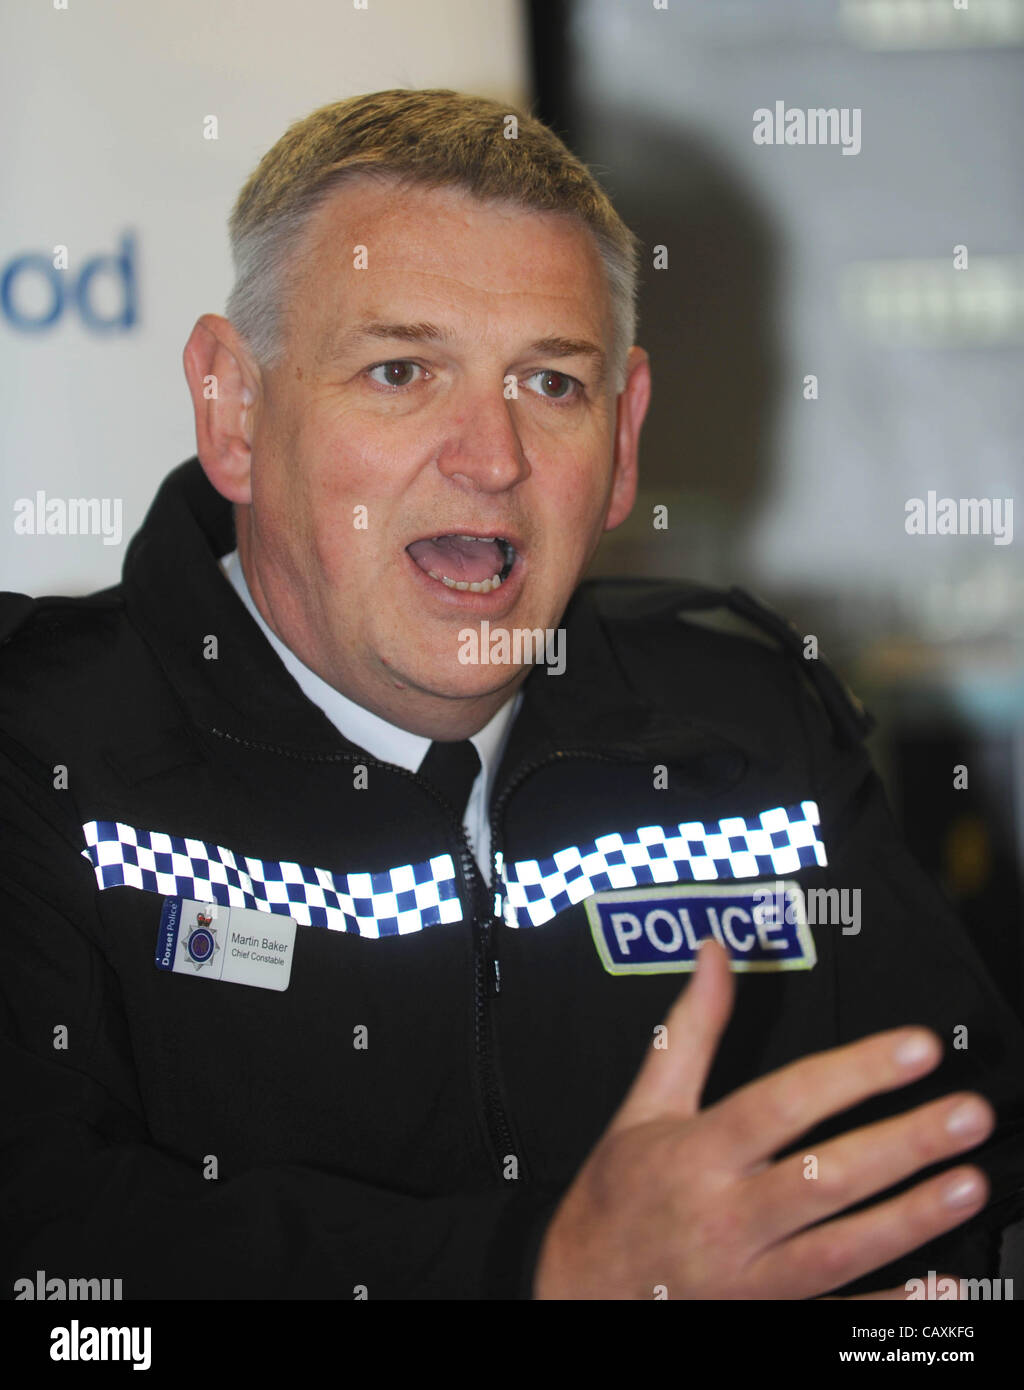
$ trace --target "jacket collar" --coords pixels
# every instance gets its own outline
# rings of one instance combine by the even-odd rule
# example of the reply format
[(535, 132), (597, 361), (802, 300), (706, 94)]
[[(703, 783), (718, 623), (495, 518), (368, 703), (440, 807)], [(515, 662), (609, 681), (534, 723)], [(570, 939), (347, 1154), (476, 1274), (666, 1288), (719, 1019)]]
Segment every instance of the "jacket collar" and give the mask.
[(174, 469), (163, 481), (138, 533), (132, 538), (124, 563), (123, 586), (128, 617), (150, 648), (194, 724), (203, 730), (313, 754), (335, 754), (350, 748), (320, 711), (305, 698), (259, 630), (219, 565), (219, 559), (236, 547), (232, 505), (213, 488), (195, 457)]
[[(124, 562), (123, 585), (128, 616), (153, 653), (196, 726), (301, 755), (327, 756), (356, 751), (318, 708), (307, 699), (264, 637), (218, 563), (236, 545), (231, 504), (211, 486), (196, 456), (174, 469), (162, 483), (139, 532), (132, 539)], [(523, 687), (524, 697), (502, 765), (505, 775), (527, 755), (534, 759), (566, 750), (636, 760), (682, 757), (730, 742), (677, 716), (668, 719), (642, 698), (619, 665), (601, 619), (593, 584), (578, 588), (564, 616), (566, 668), (560, 676), (550, 676), (542, 665), (529, 675)]]

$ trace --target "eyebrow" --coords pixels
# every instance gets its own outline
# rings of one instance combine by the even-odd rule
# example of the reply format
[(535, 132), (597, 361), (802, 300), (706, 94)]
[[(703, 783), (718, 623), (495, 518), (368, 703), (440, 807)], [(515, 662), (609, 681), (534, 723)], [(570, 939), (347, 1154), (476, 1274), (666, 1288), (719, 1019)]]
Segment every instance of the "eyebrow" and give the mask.
[(594, 360), (600, 374), (603, 378), (606, 360), (604, 351), (596, 344), (586, 339), (576, 339), (554, 336), (540, 339), (531, 344), (527, 350), (527, 354), (558, 358), (581, 356), (589, 357)]
[(371, 320), (362, 323), (326, 341), (318, 359), (327, 363), (335, 360), (366, 339), (413, 342), (442, 341), (448, 336), (438, 325), (426, 322), (404, 323)]
[(375, 321), (363, 323), (346, 335), (342, 341), (346, 344), (365, 337), (416, 342), (427, 341), (444, 341), (448, 336), (447, 332), (437, 325), (427, 322), (411, 323), (407, 324)]
[[(409, 342), (443, 342), (450, 338), (450, 333), (439, 325), (429, 322), (403, 323), (372, 320), (365, 322), (330, 342), (324, 355), (330, 360), (365, 338)], [(602, 378), (605, 370), (606, 359), (604, 351), (591, 340), (552, 336), (534, 340), (521, 355), (526, 356), (538, 355), (557, 358), (584, 356), (593, 359)]]

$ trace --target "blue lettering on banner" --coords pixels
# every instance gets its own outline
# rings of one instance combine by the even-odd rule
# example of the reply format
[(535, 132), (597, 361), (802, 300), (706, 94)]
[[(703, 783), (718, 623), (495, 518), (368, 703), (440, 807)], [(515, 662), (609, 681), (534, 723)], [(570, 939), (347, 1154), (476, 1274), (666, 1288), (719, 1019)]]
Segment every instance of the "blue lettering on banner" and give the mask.
[[(100, 253), (85, 261), (79, 271), (56, 269), (50, 253), (28, 252), (14, 257), (0, 269), (0, 316), (15, 329), (27, 333), (37, 333), (54, 327), (66, 313), (76, 309), (83, 326), (96, 335), (117, 334), (133, 330), (138, 324), (136, 257), (136, 240), (134, 232), (124, 232), (119, 251), (109, 254)], [(103, 299), (118, 301), (109, 309), (103, 309)], [(34, 309), (30, 308), (33, 295), (38, 302)]]
[(734, 972), (771, 972), (812, 969), (817, 960), (813, 937), (807, 922), (803, 891), (797, 882), (738, 885), (678, 884), (655, 888), (618, 890), (594, 894), (585, 904), (592, 935), (605, 970), (614, 975), (694, 971), (699, 944), (710, 935), (728, 950)]
[(157, 967), (166, 970), (173, 970), (183, 903), (180, 898), (169, 897), (164, 900), (162, 909), (155, 961)]

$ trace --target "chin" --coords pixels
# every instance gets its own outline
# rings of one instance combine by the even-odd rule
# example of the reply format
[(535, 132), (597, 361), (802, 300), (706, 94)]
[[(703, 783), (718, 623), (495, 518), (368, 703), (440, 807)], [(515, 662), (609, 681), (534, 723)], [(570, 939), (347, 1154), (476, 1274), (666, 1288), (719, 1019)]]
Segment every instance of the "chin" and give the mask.
[(523, 668), (519, 666), (452, 665), (446, 662), (443, 666), (435, 664), (415, 672), (404, 672), (399, 678), (405, 688), (447, 699), (475, 699), (490, 696), (504, 690), (510, 693)]

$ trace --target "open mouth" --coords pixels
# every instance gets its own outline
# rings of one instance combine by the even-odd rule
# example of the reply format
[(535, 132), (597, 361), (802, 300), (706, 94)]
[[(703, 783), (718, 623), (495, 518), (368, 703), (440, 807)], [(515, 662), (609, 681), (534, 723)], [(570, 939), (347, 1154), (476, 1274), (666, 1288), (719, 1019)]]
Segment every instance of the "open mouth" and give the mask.
[(489, 593), (499, 588), (511, 572), (516, 560), (517, 553), (512, 541), (504, 537), (446, 534), (413, 542), (406, 549), (413, 561), (431, 578), (450, 588), (484, 594)]

